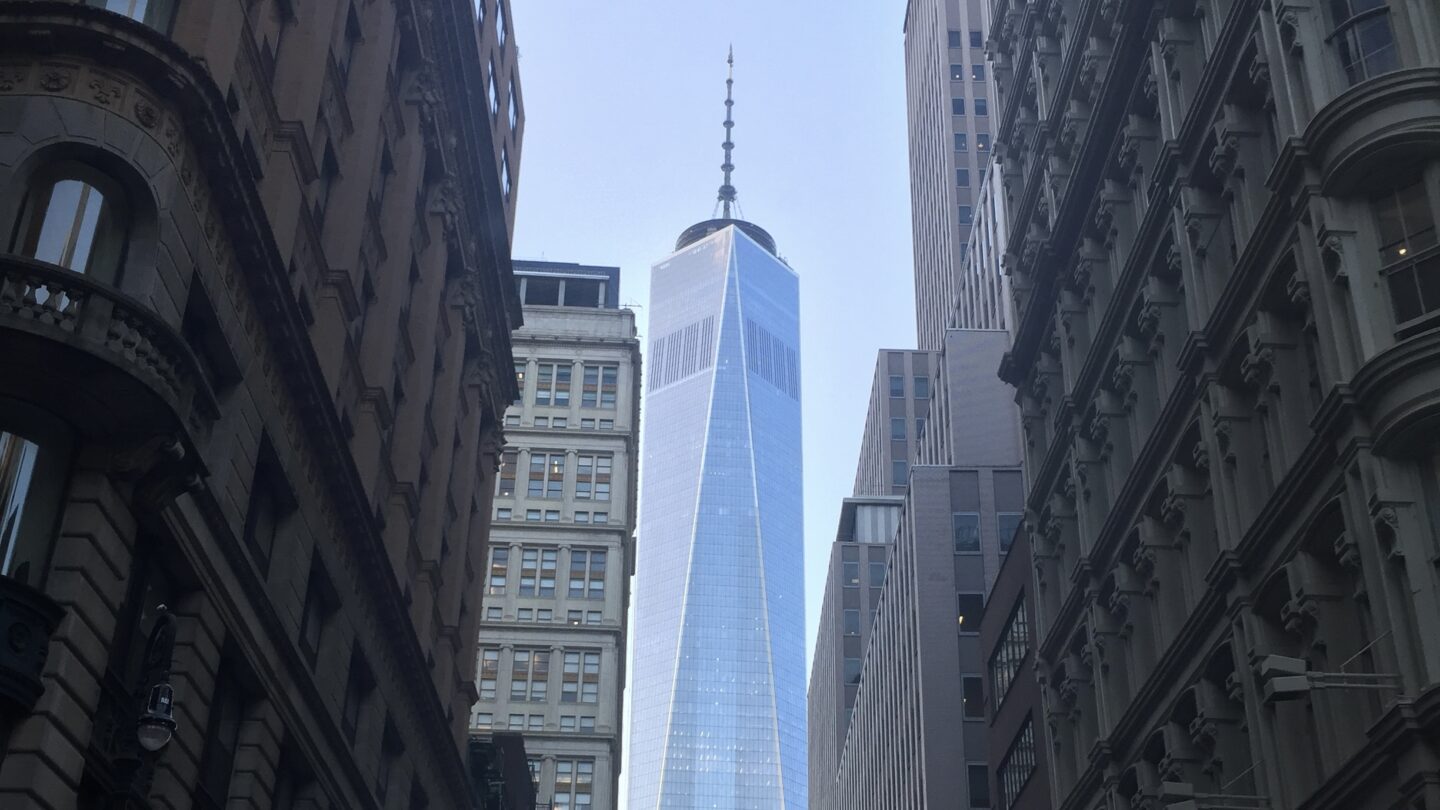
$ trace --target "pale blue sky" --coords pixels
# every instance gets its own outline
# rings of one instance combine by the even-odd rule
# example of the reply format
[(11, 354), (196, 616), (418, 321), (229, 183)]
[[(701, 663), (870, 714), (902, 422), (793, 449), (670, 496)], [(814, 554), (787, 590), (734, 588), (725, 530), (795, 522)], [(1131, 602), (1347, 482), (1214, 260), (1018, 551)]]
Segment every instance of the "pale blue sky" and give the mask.
[(828, 554), (842, 498), (850, 495), (877, 349), (915, 346), (902, 44), (903, 0), (730, 0), (616, 0), (608, 3), (532, 0), (512, 6), (527, 122), (520, 173), (514, 256), (620, 266), (622, 303), (635, 308), (644, 338), (650, 264), (669, 253), (680, 230), (711, 215), (720, 174), (726, 46), (734, 43), (736, 63), (735, 183), (745, 217), (768, 229), (801, 279), (808, 670)]

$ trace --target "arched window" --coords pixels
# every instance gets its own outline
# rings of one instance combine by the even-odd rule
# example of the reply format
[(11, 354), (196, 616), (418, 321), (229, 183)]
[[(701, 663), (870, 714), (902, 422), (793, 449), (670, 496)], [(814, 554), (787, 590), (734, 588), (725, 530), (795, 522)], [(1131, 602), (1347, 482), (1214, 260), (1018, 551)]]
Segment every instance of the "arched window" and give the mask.
[(84, 0), (89, 5), (100, 7), (136, 20), (164, 33), (168, 33), (175, 9), (175, 0)]
[(73, 270), (109, 283), (117, 281), (129, 233), (123, 194), (115, 181), (85, 164), (68, 161), (45, 167), (34, 176), (11, 247), (13, 252)]
[(1440, 309), (1440, 242), (1437, 238), (1436, 218), (1422, 167), (1416, 167), (1413, 177), (1419, 177), (1371, 198), (1371, 208), (1377, 225), (1381, 271), (1389, 286), (1397, 324), (1403, 327), (1420, 318)]
[(1335, 28), (1329, 38), (1339, 50), (1341, 61), (1349, 82), (1353, 84), (1400, 67), (1389, 12), (1387, 0), (1330, 0), (1331, 14)]

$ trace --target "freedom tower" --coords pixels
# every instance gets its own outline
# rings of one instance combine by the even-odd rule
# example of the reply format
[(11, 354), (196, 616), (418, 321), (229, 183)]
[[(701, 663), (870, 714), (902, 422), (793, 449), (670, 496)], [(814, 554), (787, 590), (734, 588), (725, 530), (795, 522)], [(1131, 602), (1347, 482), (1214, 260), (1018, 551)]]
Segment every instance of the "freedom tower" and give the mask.
[(673, 253), (652, 267), (636, 592), (637, 596), (629, 771), (631, 810), (802, 810), (806, 805), (802, 487), (798, 276), (776, 253), (775, 241), (761, 227), (740, 219), (732, 182), (733, 54), (727, 84), (723, 173), (715, 217), (683, 231)]

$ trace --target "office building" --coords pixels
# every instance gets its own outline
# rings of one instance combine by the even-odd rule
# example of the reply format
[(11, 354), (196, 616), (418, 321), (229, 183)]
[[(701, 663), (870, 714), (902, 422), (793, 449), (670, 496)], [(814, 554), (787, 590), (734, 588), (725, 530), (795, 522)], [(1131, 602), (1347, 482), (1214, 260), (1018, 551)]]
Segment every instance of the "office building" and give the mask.
[[(860, 661), (845, 663), (841, 654), (844, 700), (830, 696), (834, 655), (819, 638), (811, 683), (812, 739), (818, 749), (831, 743), (817, 735), (835, 727), (843, 731), (836, 757), (822, 759), (823, 749), (812, 753), (811, 808), (897, 810), (945, 806), (988, 808), (985, 707), (983, 697), (984, 660), (978, 637), (987, 591), (1019, 523), (1024, 502), (1017, 413), (1006, 389), (993, 375), (993, 368), (1009, 344), (1007, 332), (995, 330), (947, 330), (941, 352), (912, 354), (935, 358), (926, 427), (915, 449), (900, 514), (878, 600), (865, 589), (848, 598), (877, 608), (864, 637)], [(832, 570), (826, 600), (838, 589), (845, 599), (845, 558), (842, 550), (839, 569)], [(866, 553), (865, 564), (878, 546), (854, 546)], [(822, 615), (822, 634), (831, 626)]]
[(735, 218), (729, 82), (719, 216), (684, 230), (674, 253), (654, 266), (651, 279), (643, 486), (636, 587), (636, 644), (628, 799), (632, 808), (761, 807), (797, 810), (806, 806), (803, 557), (798, 274), (777, 256), (775, 241), (760, 226)]
[(938, 353), (912, 350), (883, 350), (878, 353), (854, 486), (854, 496), (904, 495), (908, 482), (908, 470), (921, 436), (925, 433), (936, 363), (940, 360)]
[(999, 1), (991, 31), (999, 83), (1010, 271), (1020, 313), (1013, 347), (1000, 368), (1023, 406), (1035, 570), (1035, 652), (1052, 744), (1051, 780), (1057, 808), (1121, 801), (1129, 806), (1339, 808), (1440, 807), (1440, 773), (1432, 743), (1440, 729), (1440, 584), (1435, 567), (1440, 507), (1436, 446), (1440, 358), (1434, 292), (1440, 267), (1440, 10), (1430, 2), (1267, 4), (1242, 0), (1184, 5)]
[(472, 795), (466, 760), (483, 568), (504, 411), (513, 397), (509, 334), (522, 316), (511, 279), (504, 190), (492, 154), (495, 129), (471, 100), (483, 94), (481, 36), (470, 0), (428, 2), (120, 2), (0, 2), (0, 383), (0, 631), (0, 806), (7, 808), (191, 807), (470, 807)]
[(962, 323), (955, 318), (964, 300), (961, 294), (970, 235), (983, 200), (978, 193), (988, 170), (992, 148), (993, 91), (984, 49), (985, 7), (983, 0), (909, 0), (905, 12), (904, 35), (916, 307), (920, 350), (939, 351), (944, 344), (946, 328), (1004, 328), (1002, 324)]
[(807, 697), (809, 783), (811, 807), (837, 807), (833, 790), (835, 774), (859, 684), (862, 661), (888, 569), (888, 559), (904, 503), (900, 496), (848, 497), (842, 504), (839, 527), (830, 555)]
[(627, 661), (627, 620), (633, 564), (641, 367), (634, 312), (618, 307), (619, 268), (517, 260), (514, 273), (524, 306), (525, 325), (513, 333), (515, 372), (520, 399), (506, 413), (506, 441), (496, 488), (481, 636), (478, 691), (470, 726), (478, 732), (497, 730), (522, 733), (540, 803), (555, 808), (615, 808), (621, 764), (622, 703)]

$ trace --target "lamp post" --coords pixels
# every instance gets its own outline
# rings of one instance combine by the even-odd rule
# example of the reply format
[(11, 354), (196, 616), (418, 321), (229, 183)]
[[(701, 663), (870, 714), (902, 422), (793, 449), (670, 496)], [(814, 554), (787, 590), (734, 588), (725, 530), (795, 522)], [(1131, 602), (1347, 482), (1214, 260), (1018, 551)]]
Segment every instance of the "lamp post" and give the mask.
[(132, 713), (130, 718), (122, 722), (122, 729), (133, 722), (133, 733), (121, 732), (117, 741), (119, 749), (113, 759), (116, 778), (109, 805), (112, 810), (135, 810), (146, 807), (145, 798), (148, 794), (155, 764), (161, 752), (170, 741), (177, 724), (173, 714), (174, 692), (170, 680), (177, 620), (162, 603), (145, 646), (140, 677), (132, 693)]

